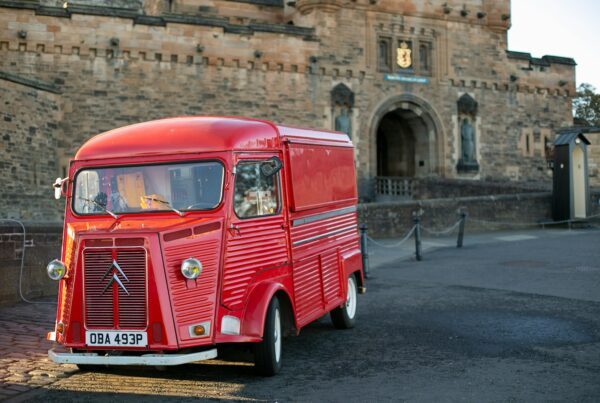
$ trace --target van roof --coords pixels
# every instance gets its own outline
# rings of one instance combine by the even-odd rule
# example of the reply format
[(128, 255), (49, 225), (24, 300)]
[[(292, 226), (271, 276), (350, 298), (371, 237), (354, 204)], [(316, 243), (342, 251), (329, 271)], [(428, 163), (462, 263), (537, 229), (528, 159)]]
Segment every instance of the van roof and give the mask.
[(278, 126), (269, 121), (237, 117), (179, 117), (152, 121), (126, 126), (96, 135), (81, 146), (76, 155), (74, 160), (88, 160), (157, 155), (223, 151), (234, 150), (263, 151), (279, 149), (283, 141), (297, 142), (347, 147), (352, 147), (352, 143), (346, 134), (334, 132), (306, 129), (287, 126)]

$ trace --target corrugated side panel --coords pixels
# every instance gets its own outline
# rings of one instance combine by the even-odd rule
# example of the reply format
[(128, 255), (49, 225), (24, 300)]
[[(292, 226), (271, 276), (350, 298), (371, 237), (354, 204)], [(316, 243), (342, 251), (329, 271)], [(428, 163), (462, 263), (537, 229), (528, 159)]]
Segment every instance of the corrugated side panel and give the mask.
[(304, 323), (304, 319), (310, 317), (318, 311), (320, 311), (324, 308), (323, 303), (321, 284), (321, 276), (319, 268), (319, 257), (317, 256), (305, 260), (294, 265), (293, 275), (296, 313), (300, 323)]
[(323, 309), (323, 295), (327, 304), (339, 298), (342, 294), (340, 276), (339, 256), (347, 251), (358, 249), (359, 245), (357, 230), (357, 214), (353, 212), (344, 215), (316, 221), (292, 227), (291, 232), (293, 246), (292, 250), (294, 263), (293, 273), (295, 298), (298, 320), (303, 324), (315, 316), (317, 310)]
[(222, 301), (224, 305), (233, 310), (241, 308), (246, 291), (256, 272), (262, 269), (284, 264), (288, 261), (285, 234), (282, 228), (283, 218), (279, 217), (262, 218), (258, 220), (242, 221), (235, 224), (239, 226), (239, 231), (228, 231), (228, 239), (222, 289)]
[(321, 255), (321, 267), (323, 283), (323, 292), (325, 299), (325, 303), (327, 304), (335, 300), (341, 296), (341, 285), (339, 275), (339, 263), (337, 251), (330, 251), (332, 252), (327, 252)]
[[(293, 257), (294, 261), (299, 260), (312, 255), (321, 251), (327, 250), (333, 247), (340, 248), (340, 254), (359, 247), (357, 224), (357, 216), (355, 212), (347, 214), (292, 227), (291, 235), (293, 246)], [(329, 236), (304, 243), (302, 242), (308, 239), (329, 233), (336, 232)], [(318, 248), (317, 252), (314, 247)]]
[[(186, 240), (170, 247), (169, 242), (164, 249), (165, 253), (166, 270), (175, 321), (178, 327), (185, 325), (197, 324), (206, 321), (214, 322), (214, 315), (216, 303), (217, 282), (220, 251), (218, 238), (211, 237), (211, 239)], [(203, 268), (201, 275), (195, 280), (186, 280), (181, 273), (181, 261), (191, 257), (199, 259)]]

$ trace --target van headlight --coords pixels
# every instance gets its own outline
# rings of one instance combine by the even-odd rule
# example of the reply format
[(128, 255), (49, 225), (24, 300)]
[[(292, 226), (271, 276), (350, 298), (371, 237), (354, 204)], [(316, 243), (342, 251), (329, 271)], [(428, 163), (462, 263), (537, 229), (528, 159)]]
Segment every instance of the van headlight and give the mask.
[(57, 259), (55, 259), (48, 264), (46, 269), (48, 275), (50, 279), (57, 281), (63, 278), (66, 272), (66, 268), (64, 264), (64, 263)]
[(195, 279), (201, 274), (202, 270), (202, 266), (201, 262), (197, 259), (193, 258), (189, 258), (184, 260), (181, 266), (181, 271), (184, 277), (188, 279)]

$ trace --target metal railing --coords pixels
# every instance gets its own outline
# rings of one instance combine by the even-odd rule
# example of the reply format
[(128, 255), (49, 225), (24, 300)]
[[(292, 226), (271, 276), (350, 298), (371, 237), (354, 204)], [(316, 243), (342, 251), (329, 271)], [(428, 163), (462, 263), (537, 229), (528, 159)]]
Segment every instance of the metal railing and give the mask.
[[(32, 301), (26, 298), (23, 291), (23, 274), (25, 262), (26, 248), (34, 246), (32, 240), (27, 240), (27, 235), (26, 228), (23, 222), (19, 220), (13, 219), (6, 219), (0, 218), (0, 224), (5, 223), (16, 225), (21, 228), (21, 234), (22, 241), (20, 253), (20, 266), (18, 280), (18, 293), (22, 301), (33, 304), (43, 304), (46, 302), (38, 302)], [(12, 232), (9, 234), (12, 235)]]
[(413, 186), (413, 179), (405, 177), (375, 177), (375, 192), (377, 200), (382, 201), (404, 200), (408, 200), (412, 199), (414, 191)]

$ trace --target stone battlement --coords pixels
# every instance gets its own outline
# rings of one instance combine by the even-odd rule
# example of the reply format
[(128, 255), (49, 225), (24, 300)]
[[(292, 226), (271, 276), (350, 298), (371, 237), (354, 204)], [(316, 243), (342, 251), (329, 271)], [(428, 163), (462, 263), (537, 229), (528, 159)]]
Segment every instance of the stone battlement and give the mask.
[[(12, 8), (18, 16), (18, 22), (10, 21), (10, 12), (0, 17), (12, 30), (0, 35), (0, 51), (5, 50), (69, 56), (76, 59), (93, 59), (97, 58), (238, 68), (289, 72), (303, 74), (309, 73), (336, 78), (365, 78), (373, 73), (369, 61), (345, 64), (318, 57), (320, 42), (328, 40), (319, 37), (315, 28), (247, 20), (245, 24), (232, 22), (232, 17), (164, 13), (157, 15), (144, 14), (144, 1), (130, 3), (130, 8), (109, 6), (115, 1), (94, 1), (71, 3), (66, 8), (41, 4), (36, 1), (14, 1), (0, 0), (0, 7)], [(538, 60), (527, 53), (507, 51), (505, 59), (509, 70), (483, 78), (478, 74), (469, 75), (462, 71), (460, 78), (448, 73), (448, 82), (451, 86), (470, 88), (487, 88), (499, 91), (531, 92), (569, 97), (575, 93), (574, 59), (546, 55)], [(413, 25), (410, 17), (403, 18), (404, 24), (386, 24), (379, 27), (383, 34), (417, 34), (436, 38), (443, 34), (442, 27)], [(173, 3), (180, 9), (201, 7), (205, 0), (187, 0)], [(490, 6), (484, 1), (472, 1), (469, 7), (483, 9)], [(396, 12), (411, 8), (403, 1), (404, 6), (393, 6)], [(383, 1), (375, 5), (383, 10), (392, 6)], [(247, 5), (256, 8), (258, 3), (249, 0)], [(220, 0), (215, 3), (237, 3)], [(312, 2), (315, 7), (323, 2)], [(59, 17), (49, 21), (48, 16)], [(358, 2), (354, 6), (366, 5)]]

